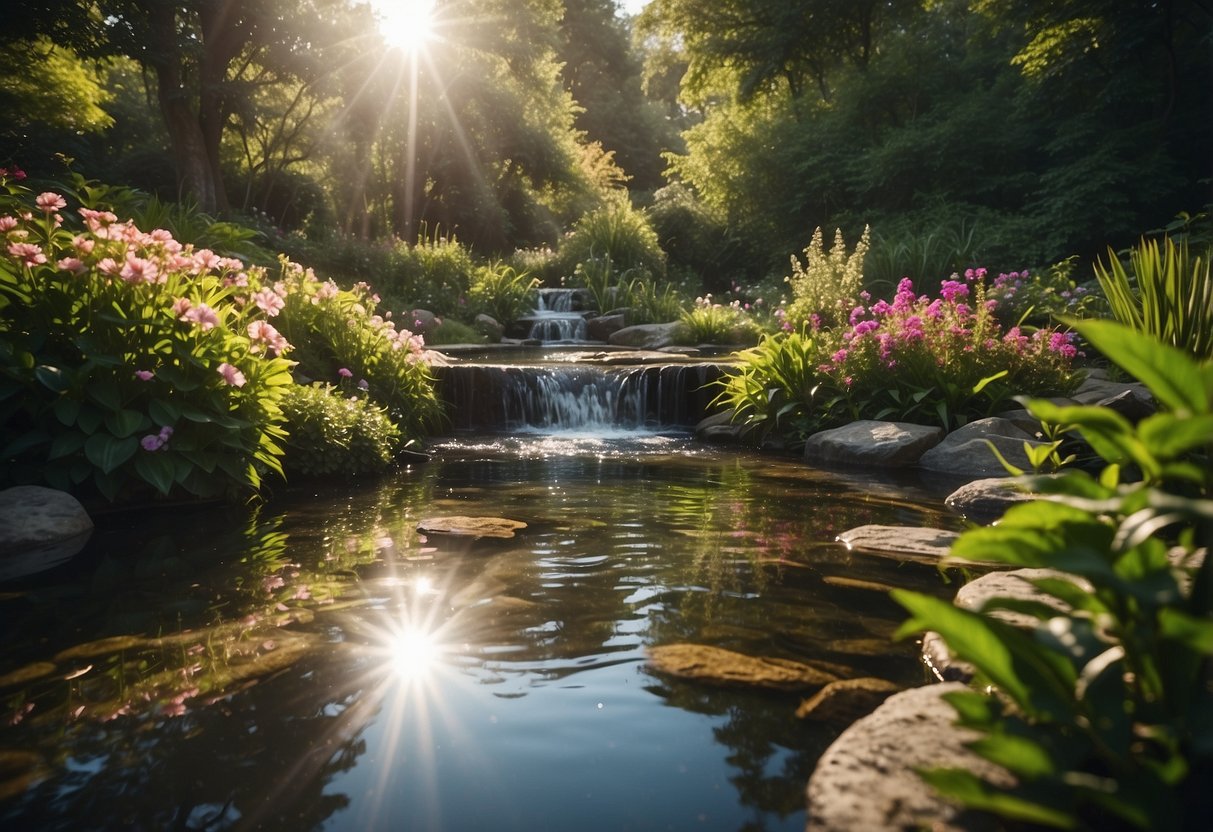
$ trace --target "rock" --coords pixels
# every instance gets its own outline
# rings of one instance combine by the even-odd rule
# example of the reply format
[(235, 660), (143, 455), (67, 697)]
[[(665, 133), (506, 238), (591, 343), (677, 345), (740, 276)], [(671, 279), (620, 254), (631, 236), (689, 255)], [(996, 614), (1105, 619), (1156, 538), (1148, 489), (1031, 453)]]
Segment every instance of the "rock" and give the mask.
[(1156, 412), (1157, 408), (1152, 396), (1146, 390), (1139, 390), (1134, 386), (1128, 386), (1125, 390), (1108, 397), (1095, 401), (1096, 406), (1109, 408), (1134, 423), (1138, 422)]
[[(1039, 591), (1029, 581), (1047, 578), (1069, 579), (1085, 592), (1093, 592), (1093, 587), (1085, 580), (1073, 575), (1050, 569), (1019, 569), (983, 575), (961, 587), (954, 599), (954, 605), (978, 613), (994, 598), (1008, 598), (1020, 601), (1033, 601), (1045, 604), (1060, 614), (1066, 614), (1070, 608), (1058, 599)], [(923, 639), (922, 652), (924, 661), (937, 678), (946, 681), (969, 682), (976, 671), (969, 663), (956, 659), (950, 652), (945, 641), (937, 632), (926, 632)], [(1028, 614), (1007, 610), (992, 610), (990, 616), (1013, 626), (1028, 629), (1037, 627), (1038, 619)]]
[(996, 417), (990, 417), (972, 422), (950, 433), (938, 444), (924, 453), (919, 461), (919, 467), (932, 472), (971, 477), (1011, 476), (986, 442), (992, 443), (1008, 462), (1023, 469), (1030, 469), (1023, 447), (1025, 441), (1035, 445), (1041, 444), (1031, 435), (1017, 427), (1010, 421)]
[(1138, 404), (1148, 407), (1151, 413), (1156, 407), (1153, 396), (1143, 384), (1135, 382), (1125, 383), (1111, 381), (1095, 373), (1090, 373), (1072, 397), (1076, 403), (1087, 405), (1093, 405), (1113, 399), (1121, 399), (1127, 392)]
[(852, 722), (870, 713), (889, 696), (901, 690), (900, 686), (887, 680), (871, 677), (859, 677), (829, 683), (809, 699), (802, 701), (796, 712), (796, 717), (841, 722)]
[(805, 448), (805, 460), (816, 463), (889, 467), (914, 465), (924, 453), (943, 439), (946, 432), (941, 428), (907, 423), (861, 420), (838, 428), (818, 432), (808, 438)]
[(836, 539), (850, 549), (932, 564), (938, 563), (948, 556), (952, 543), (959, 537), (958, 533), (939, 529), (880, 525), (865, 525), (839, 534)]
[(622, 328), (611, 334), (607, 340), (612, 345), (655, 350), (667, 346), (673, 345), (681, 332), (682, 326), (678, 321), (669, 323), (634, 325)]
[(494, 318), (486, 314), (483, 313), (476, 315), (473, 321), (473, 328), (479, 334), (487, 338), (490, 343), (499, 343), (505, 332), (505, 327)]
[(586, 323), (588, 339), (594, 341), (608, 341), (611, 335), (626, 327), (626, 316), (622, 314), (610, 314), (589, 318)]
[(16, 486), (0, 492), (0, 581), (9, 580), (55, 567), (68, 560), (83, 548), (93, 530), (93, 524), (80, 502), (65, 492), (38, 486)]
[(694, 435), (698, 440), (711, 443), (728, 444), (736, 444), (741, 442), (744, 432), (744, 426), (732, 422), (732, 414), (730, 410), (708, 416), (697, 423), (694, 429)]
[(428, 310), (420, 309), (414, 309), (409, 312), (398, 321), (398, 325), (417, 334), (428, 335), (434, 332), (442, 323), (441, 319)]
[(940, 798), (917, 774), (915, 769), (941, 767), (962, 768), (1003, 787), (1014, 784), (1011, 774), (964, 747), (980, 735), (975, 731), (956, 727), (957, 712), (941, 697), (946, 693), (966, 691), (965, 685), (950, 683), (911, 689), (891, 696), (872, 713), (852, 725), (830, 745), (817, 764), (807, 789), (807, 832), (854, 832), (858, 830), (889, 830), (916, 829), (977, 831), (1001, 827), (992, 817), (964, 811)]
[(996, 477), (975, 480), (962, 486), (951, 493), (945, 500), (945, 505), (965, 519), (973, 523), (986, 524), (996, 521), (1014, 504), (1033, 500), (1038, 496), (1025, 489), (1029, 478)]
[(525, 522), (504, 518), (488, 517), (444, 516), (423, 519), (417, 526), (417, 531), (423, 534), (476, 540), (484, 538), (509, 539), (514, 537), (516, 531), (528, 527)]
[(722, 686), (744, 686), (789, 691), (795, 691), (816, 688), (838, 680), (837, 667), (826, 670), (804, 663), (779, 658), (753, 657), (716, 647), (688, 644), (674, 644), (648, 648), (649, 666), (656, 671), (681, 678)]

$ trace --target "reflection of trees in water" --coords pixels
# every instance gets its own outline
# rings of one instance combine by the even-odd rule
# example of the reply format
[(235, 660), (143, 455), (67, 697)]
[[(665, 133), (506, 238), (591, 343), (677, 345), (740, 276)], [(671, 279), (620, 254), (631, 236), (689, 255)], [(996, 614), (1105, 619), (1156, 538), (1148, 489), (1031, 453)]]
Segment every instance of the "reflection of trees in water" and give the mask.
[(359, 734), (370, 714), (350, 718), (350, 711), (360, 709), (360, 693), (336, 696), (331, 692), (348, 690), (347, 678), (360, 671), (351, 661), (303, 661), (272, 681), (253, 686), (208, 707), (192, 709), (181, 717), (125, 716), (106, 723), (75, 722), (61, 773), (38, 784), (8, 805), (0, 805), (0, 826), (43, 830), (112, 829), (135, 830), (251, 828), (259, 822), (266, 828), (310, 830), (350, 803), (348, 796), (323, 792), (334, 776), (353, 768), (366, 746)]

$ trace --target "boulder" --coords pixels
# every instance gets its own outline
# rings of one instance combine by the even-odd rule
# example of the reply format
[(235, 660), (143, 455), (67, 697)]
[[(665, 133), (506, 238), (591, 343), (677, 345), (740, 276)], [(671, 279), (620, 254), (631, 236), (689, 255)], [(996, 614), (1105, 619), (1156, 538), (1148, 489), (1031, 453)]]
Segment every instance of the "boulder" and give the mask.
[(965, 519), (973, 523), (986, 524), (996, 521), (1014, 504), (1033, 500), (1038, 496), (1025, 489), (1029, 478), (1011, 477), (994, 477), (975, 480), (960, 487), (951, 493), (945, 500), (945, 505)]
[(950, 433), (938, 444), (923, 454), (919, 461), (920, 468), (931, 472), (975, 478), (982, 477), (1011, 476), (987, 443), (992, 443), (1008, 462), (1023, 469), (1031, 468), (1022, 446), (1025, 441), (1034, 445), (1043, 444), (1008, 420), (995, 417), (990, 417), (972, 422)]
[(655, 324), (645, 324), (625, 327), (610, 334), (607, 340), (611, 345), (656, 350), (662, 347), (673, 345), (681, 332), (682, 326), (680, 322), (671, 322)]
[(673, 644), (648, 648), (649, 667), (658, 672), (677, 677), (714, 685), (752, 687), (786, 691), (797, 691), (817, 688), (838, 680), (840, 668), (820, 663), (816, 666), (786, 659), (767, 657), (754, 657), (711, 646), (688, 644)]
[(494, 318), (486, 314), (482, 313), (474, 317), (473, 326), (474, 330), (479, 334), (487, 338), (489, 342), (494, 343), (499, 342), (504, 334), (505, 327)]
[(969, 690), (963, 685), (954, 683), (925, 686), (897, 693), (884, 701), (874, 712), (850, 726), (829, 747), (816, 765), (807, 789), (807, 832), (853, 832), (857, 830), (885, 830), (916, 829), (976, 831), (1001, 827), (992, 817), (964, 811), (939, 797), (916, 773), (918, 768), (959, 767), (1005, 787), (1014, 784), (1013, 778), (1006, 770), (978, 756), (965, 746), (980, 736), (976, 731), (956, 727), (957, 712), (942, 698), (942, 694)]
[(611, 336), (626, 326), (626, 314), (609, 314), (590, 318), (586, 321), (587, 331), (587, 338), (592, 341), (608, 341)]
[(907, 423), (862, 420), (837, 428), (818, 432), (808, 438), (805, 448), (805, 460), (815, 463), (885, 467), (901, 467), (915, 464), (924, 453), (943, 439), (946, 432), (941, 428)]
[(17, 486), (0, 491), (0, 581), (9, 580), (48, 569), (65, 562), (83, 548), (93, 529), (93, 523), (80, 502), (65, 492), (38, 486)]
[(711, 443), (726, 444), (736, 444), (741, 442), (744, 432), (744, 426), (732, 422), (732, 411), (726, 411), (705, 417), (694, 427), (694, 435), (698, 440)]
[(948, 556), (952, 544), (960, 534), (956, 532), (938, 529), (881, 525), (864, 525), (839, 534), (836, 539), (850, 549), (936, 565)]
[(402, 316), (398, 322), (399, 326), (416, 334), (431, 335), (443, 322), (432, 312), (422, 309), (414, 309)]

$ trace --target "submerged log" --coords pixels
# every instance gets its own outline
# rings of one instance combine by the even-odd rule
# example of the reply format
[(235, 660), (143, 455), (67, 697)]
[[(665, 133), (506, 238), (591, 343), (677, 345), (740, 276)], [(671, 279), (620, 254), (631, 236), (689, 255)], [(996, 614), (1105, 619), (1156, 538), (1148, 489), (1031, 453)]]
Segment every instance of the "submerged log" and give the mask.
[(688, 644), (674, 644), (648, 648), (649, 666), (660, 673), (715, 685), (753, 687), (785, 691), (801, 691), (820, 687), (841, 678), (834, 673), (806, 663), (771, 657), (753, 657), (716, 647)]

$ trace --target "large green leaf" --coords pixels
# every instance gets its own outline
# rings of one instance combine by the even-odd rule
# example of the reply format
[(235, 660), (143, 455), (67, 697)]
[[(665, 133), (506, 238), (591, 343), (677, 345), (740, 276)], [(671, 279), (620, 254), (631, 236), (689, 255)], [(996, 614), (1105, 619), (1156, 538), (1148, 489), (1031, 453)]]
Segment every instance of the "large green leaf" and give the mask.
[(85, 454), (89, 461), (105, 474), (110, 474), (130, 459), (139, 449), (139, 440), (133, 437), (118, 438), (105, 433), (98, 433), (89, 437), (84, 446)]
[(1108, 358), (1147, 386), (1159, 401), (1167, 408), (1192, 414), (1203, 414), (1210, 411), (1209, 391), (1202, 382), (1202, 372), (1198, 363), (1182, 350), (1160, 342), (1155, 338), (1112, 321), (1091, 319), (1069, 321), (1076, 331)]
[(1213, 414), (1184, 418), (1171, 413), (1163, 412), (1147, 417), (1138, 426), (1139, 436), (1149, 451), (1158, 458), (1166, 460), (1174, 459), (1201, 448), (1213, 446)]
[(59, 422), (64, 425), (69, 427), (75, 425), (80, 409), (80, 403), (78, 400), (65, 396), (61, 396), (56, 399), (52, 409)]
[(116, 411), (122, 408), (121, 394), (117, 386), (109, 379), (91, 379), (86, 388), (86, 393), (91, 399), (110, 411)]
[(135, 470), (142, 479), (153, 486), (162, 494), (167, 495), (171, 489), (175, 478), (175, 464), (169, 453), (144, 453), (138, 455), (135, 460)]
[(106, 414), (104, 423), (109, 432), (119, 438), (125, 438), (146, 427), (150, 426), (150, 422), (146, 416), (138, 411), (127, 409), (123, 409)]
[(34, 372), (35, 378), (45, 387), (55, 393), (61, 393), (69, 389), (72, 384), (72, 373), (61, 368), (45, 365), (39, 365)]
[(969, 771), (962, 769), (931, 769), (917, 772), (925, 781), (943, 796), (968, 807), (994, 812), (1006, 817), (1061, 829), (1074, 829), (1078, 827), (1078, 818), (1060, 808), (1029, 800), (996, 788)]
[(48, 455), (48, 459), (53, 460), (62, 458), (75, 453), (84, 446), (86, 439), (84, 434), (74, 431), (68, 431), (56, 435), (53, 440)]

